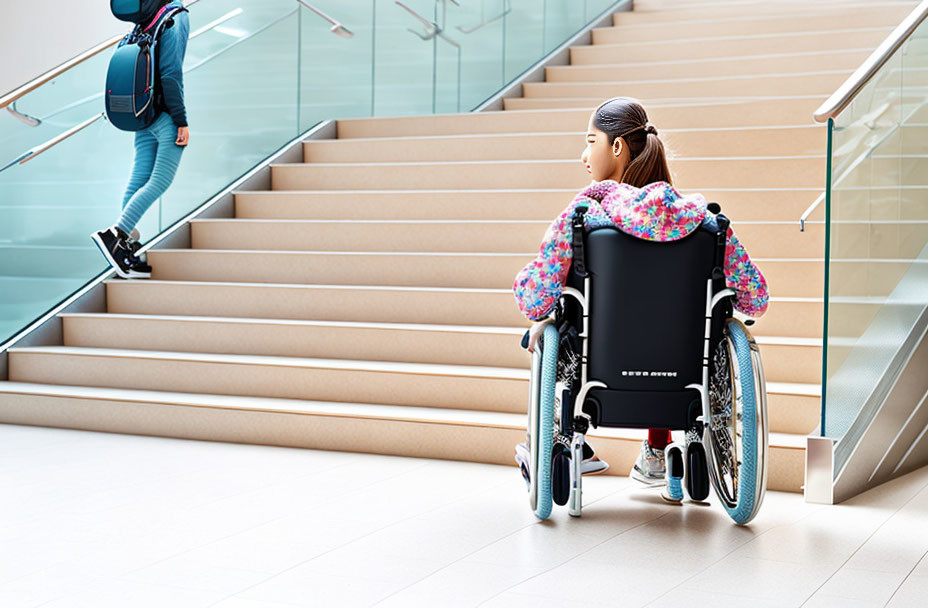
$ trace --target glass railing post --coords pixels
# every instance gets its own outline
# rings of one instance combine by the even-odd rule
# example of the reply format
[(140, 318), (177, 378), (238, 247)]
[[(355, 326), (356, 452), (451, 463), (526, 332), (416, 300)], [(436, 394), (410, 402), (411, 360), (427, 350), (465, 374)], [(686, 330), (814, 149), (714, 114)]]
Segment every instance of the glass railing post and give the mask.
[(825, 217), (824, 266), (822, 345), (821, 415), (820, 420), (820, 433), (822, 437), (827, 437), (826, 424), (826, 406), (828, 371), (828, 335), (829, 301), (829, 279), (831, 223), (832, 179), (833, 138), (834, 118), (829, 118), (827, 125), (826, 168)]

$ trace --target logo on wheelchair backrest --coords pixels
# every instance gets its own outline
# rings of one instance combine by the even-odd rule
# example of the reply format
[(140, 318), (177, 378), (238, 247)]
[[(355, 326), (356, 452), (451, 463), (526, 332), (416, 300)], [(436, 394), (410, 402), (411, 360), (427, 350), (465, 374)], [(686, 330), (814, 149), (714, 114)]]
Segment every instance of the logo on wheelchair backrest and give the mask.
[(622, 376), (647, 377), (677, 377), (678, 373), (675, 371), (659, 371), (637, 370), (622, 370)]

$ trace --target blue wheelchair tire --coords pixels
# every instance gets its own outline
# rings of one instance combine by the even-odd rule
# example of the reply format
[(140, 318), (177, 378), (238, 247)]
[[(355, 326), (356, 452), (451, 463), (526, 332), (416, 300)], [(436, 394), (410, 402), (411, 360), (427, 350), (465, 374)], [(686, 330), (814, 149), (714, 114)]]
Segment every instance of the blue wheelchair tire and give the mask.
[(558, 332), (554, 324), (548, 324), (545, 328), (540, 345), (542, 356), (540, 395), (537, 405), (538, 437), (538, 453), (534, 455), (537, 487), (537, 500), (534, 511), (535, 516), (543, 520), (550, 516), (553, 504), (552, 487), (552, 464), (554, 417), (554, 406), (556, 371), (558, 350)]
[(742, 525), (747, 524), (756, 515), (755, 498), (758, 480), (758, 454), (757, 397), (755, 393), (754, 372), (749, 341), (742, 325), (738, 321), (731, 319), (727, 324), (729, 336), (732, 342), (739, 371), (740, 386), (742, 398), (742, 464), (739, 477), (737, 505), (732, 508), (722, 502), (726, 510), (735, 523)]

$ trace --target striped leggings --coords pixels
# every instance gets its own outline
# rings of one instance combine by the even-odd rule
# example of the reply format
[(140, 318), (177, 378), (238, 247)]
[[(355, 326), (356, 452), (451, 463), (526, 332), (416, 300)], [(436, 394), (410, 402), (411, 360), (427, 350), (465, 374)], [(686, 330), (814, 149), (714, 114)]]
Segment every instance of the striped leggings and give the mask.
[(149, 127), (136, 132), (135, 137), (135, 154), (132, 172), (122, 203), (122, 213), (117, 224), (126, 233), (130, 233), (147, 209), (165, 192), (172, 182), (176, 173), (184, 147), (176, 145), (177, 129), (168, 112), (162, 112)]

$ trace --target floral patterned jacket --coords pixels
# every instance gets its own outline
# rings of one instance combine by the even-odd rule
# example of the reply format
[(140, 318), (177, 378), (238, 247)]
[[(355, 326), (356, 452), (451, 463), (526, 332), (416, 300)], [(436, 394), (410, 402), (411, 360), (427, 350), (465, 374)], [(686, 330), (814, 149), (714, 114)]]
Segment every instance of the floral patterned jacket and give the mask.
[[(577, 204), (589, 206), (584, 218), (585, 227), (613, 225), (626, 233), (642, 239), (665, 242), (681, 239), (695, 230), (704, 222), (714, 222), (715, 216), (707, 210), (705, 198), (700, 194), (682, 195), (667, 182), (654, 182), (640, 189), (611, 179), (593, 183), (578, 194), (546, 231), (537, 257), (518, 273), (513, 284), (514, 295), (522, 314), (532, 321), (541, 320), (550, 314), (562, 292), (569, 270), (572, 257), (572, 238), (571, 221)], [(750, 317), (759, 317), (765, 312), (768, 302), (767, 284), (759, 269), (752, 263), (745, 249), (729, 226), (724, 269), (727, 286), (734, 289), (737, 295), (734, 307)]]

